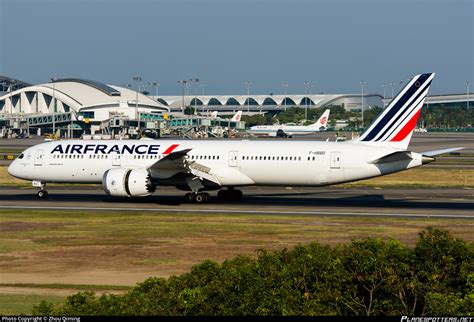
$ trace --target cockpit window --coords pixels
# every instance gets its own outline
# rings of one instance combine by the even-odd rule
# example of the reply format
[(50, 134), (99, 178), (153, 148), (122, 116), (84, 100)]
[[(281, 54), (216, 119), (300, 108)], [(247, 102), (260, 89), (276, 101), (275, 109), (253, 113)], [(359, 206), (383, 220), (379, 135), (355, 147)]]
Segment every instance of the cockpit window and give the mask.
[(18, 157), (18, 159), (23, 159), (24, 155), (25, 154), (20, 154)]

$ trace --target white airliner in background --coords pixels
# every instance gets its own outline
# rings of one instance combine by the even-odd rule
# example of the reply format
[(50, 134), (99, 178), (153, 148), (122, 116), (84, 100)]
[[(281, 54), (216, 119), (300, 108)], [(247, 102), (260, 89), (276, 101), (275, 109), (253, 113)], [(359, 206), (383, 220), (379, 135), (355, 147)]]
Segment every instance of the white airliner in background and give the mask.
[[(240, 111), (237, 111), (230, 120), (232, 122), (240, 122), (242, 114), (242, 113), (241, 109)], [(210, 118), (212, 119), (214, 119), (218, 118), (218, 111), (214, 111), (210, 114)]]
[(39, 188), (38, 197), (47, 197), (46, 183), (101, 183), (107, 195), (122, 197), (138, 197), (150, 195), (157, 186), (170, 186), (189, 191), (186, 195), (187, 201), (206, 202), (210, 196), (206, 191), (223, 189), (217, 194), (220, 199), (236, 200), (242, 198), (242, 192), (235, 187), (255, 185), (290, 186), (325, 186), (375, 177), (416, 167), (435, 160), (433, 156), (457, 150), (463, 148), (453, 148), (419, 153), (406, 150), (407, 148), (434, 74), (429, 73), (415, 76), (358, 139), (344, 142), (248, 140), (237, 141), (231, 140), (112, 140), (108, 141), (96, 140), (87, 141), (71, 140), (47, 142), (26, 149), (8, 168), (10, 175), (32, 181), (34, 186)]
[(325, 131), (327, 128), (327, 124), (330, 111), (329, 109), (326, 109), (316, 123), (307, 126), (293, 125), (262, 125), (254, 126), (249, 129), (248, 133), (253, 134), (258, 136), (281, 137), (290, 137), (298, 135), (306, 135), (321, 131)]

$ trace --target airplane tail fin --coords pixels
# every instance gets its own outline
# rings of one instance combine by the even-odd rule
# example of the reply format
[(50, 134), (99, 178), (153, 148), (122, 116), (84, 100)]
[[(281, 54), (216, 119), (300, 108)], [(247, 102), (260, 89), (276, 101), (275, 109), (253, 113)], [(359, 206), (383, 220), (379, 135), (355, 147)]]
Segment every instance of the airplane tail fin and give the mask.
[(242, 113), (241, 109), (240, 111), (237, 112), (231, 119), (232, 122), (240, 122)]
[(309, 125), (309, 127), (314, 128), (325, 130), (327, 128), (328, 118), (329, 120), (330, 109), (326, 109), (316, 123)]
[(389, 146), (394, 148), (406, 150), (410, 141), (413, 132), (422, 108), (432, 80), (435, 74), (433, 73), (428, 73), (415, 76), (408, 83), (397, 95), (385, 109), (365, 131), (353, 142), (358, 142), (373, 145)]

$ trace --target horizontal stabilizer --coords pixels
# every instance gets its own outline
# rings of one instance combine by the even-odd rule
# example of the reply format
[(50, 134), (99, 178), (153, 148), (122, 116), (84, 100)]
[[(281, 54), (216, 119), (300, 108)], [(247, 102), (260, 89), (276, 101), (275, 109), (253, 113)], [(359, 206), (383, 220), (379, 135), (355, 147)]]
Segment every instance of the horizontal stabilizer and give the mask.
[(389, 154), (377, 159), (370, 162), (370, 163), (375, 164), (381, 164), (394, 162), (403, 161), (408, 161), (412, 160), (411, 153), (410, 151), (398, 151)]
[(458, 147), (454, 148), (450, 148), (437, 150), (435, 150), (424, 152), (419, 153), (423, 155), (423, 156), (427, 156), (432, 157), (430, 156), (435, 156), (448, 153), (459, 150), (464, 149), (464, 147)]

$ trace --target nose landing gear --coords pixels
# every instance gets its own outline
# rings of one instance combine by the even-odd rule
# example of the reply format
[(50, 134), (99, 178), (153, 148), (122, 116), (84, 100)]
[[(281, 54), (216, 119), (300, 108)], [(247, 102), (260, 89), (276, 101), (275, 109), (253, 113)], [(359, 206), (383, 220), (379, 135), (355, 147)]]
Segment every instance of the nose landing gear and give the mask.
[(40, 199), (44, 199), (48, 197), (48, 193), (45, 189), (46, 185), (46, 183), (41, 181), (38, 181), (34, 180), (36, 181), (32, 181), (32, 186), (35, 187), (39, 187), (40, 189), (37, 194)]

